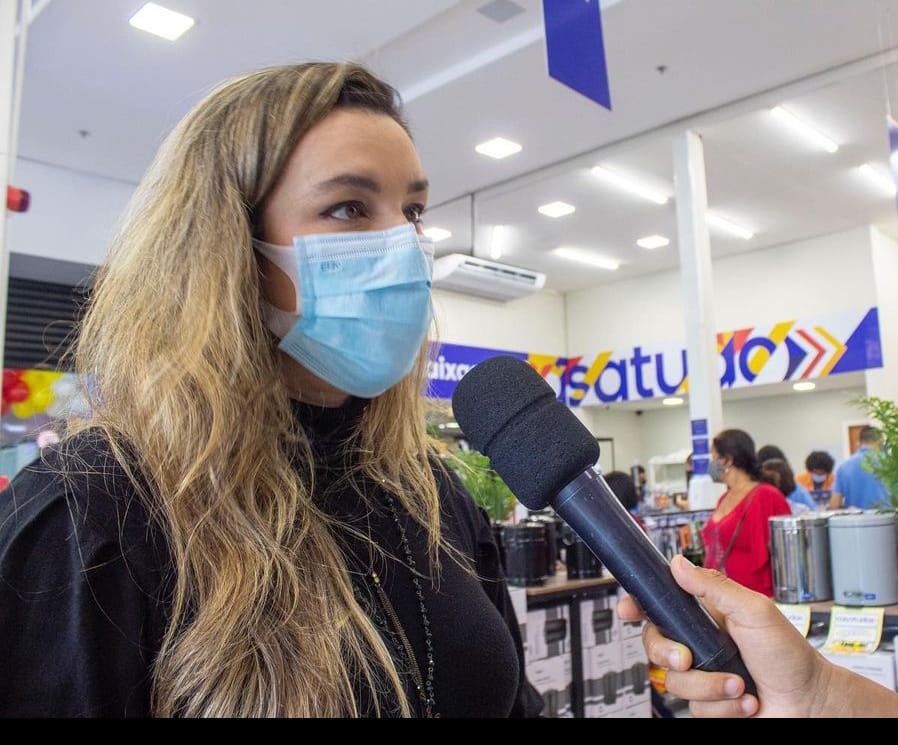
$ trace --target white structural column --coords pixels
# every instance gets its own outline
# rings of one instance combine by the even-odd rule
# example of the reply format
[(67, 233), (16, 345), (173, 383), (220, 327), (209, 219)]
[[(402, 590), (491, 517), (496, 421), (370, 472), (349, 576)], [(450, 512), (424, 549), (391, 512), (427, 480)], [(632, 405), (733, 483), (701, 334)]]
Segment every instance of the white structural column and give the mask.
[(883, 367), (866, 371), (866, 390), (868, 395), (889, 400), (898, 401), (898, 241), (884, 234), (875, 228), (870, 228), (870, 237), (875, 288), (875, 295), (871, 299), (870, 305), (876, 305), (878, 309)]
[(13, 98), (17, 0), (0, 0), (0, 200), (0, 279), (0, 371), (3, 367), (9, 268), (9, 249), (7, 243), (7, 215), (6, 200), (10, 163)]
[(703, 145), (699, 136), (689, 129), (674, 138), (673, 156), (679, 252), (686, 326), (689, 401), (694, 473), (689, 489), (690, 508), (695, 509), (714, 508), (720, 490), (707, 474), (711, 439), (722, 427), (722, 408), (718, 366), (718, 357), (713, 309), (710, 240), (706, 223), (707, 197)]

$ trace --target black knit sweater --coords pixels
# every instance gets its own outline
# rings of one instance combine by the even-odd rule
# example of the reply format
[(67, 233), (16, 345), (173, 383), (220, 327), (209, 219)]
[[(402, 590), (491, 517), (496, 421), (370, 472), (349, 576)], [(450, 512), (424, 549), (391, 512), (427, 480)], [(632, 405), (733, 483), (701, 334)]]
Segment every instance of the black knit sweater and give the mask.
[[(113, 459), (106, 441), (88, 432), (69, 445), (65, 459), (54, 450), (22, 472), (0, 496), (0, 685), (0, 716), (149, 716), (153, 663), (169, 619), (173, 568), (165, 540), (144, 509), (122, 467)], [(435, 465), (440, 495), (444, 538), (472, 560), (474, 575), (448, 556), (442, 556), (440, 582), (420, 581), (432, 632), (436, 710), (442, 717), (534, 716), (542, 706), (538, 695), (525, 679), (521, 641), (488, 521), (458, 482)], [(405, 565), (400, 534), (376, 484), (361, 484), (366, 501), (341, 478), (349, 461), (338, 445), (364, 411), (365, 402), (355, 399), (335, 410), (296, 405), (296, 413), (312, 441), (316, 467), (316, 496), (323, 508), (367, 535), (392, 558), (375, 558), (376, 569), (422, 670), (426, 665), (424, 627), (410, 571)], [(336, 536), (347, 557), (360, 602), (378, 623), (401, 671), (409, 664), (367, 580), (371, 554), (366, 542), (343, 530)], [(423, 532), (400, 513), (419, 572), (429, 569)], [(372, 711), (372, 692), (359, 686), (359, 704), (363, 711)], [(413, 708), (418, 705), (409, 676), (403, 675)], [(387, 712), (392, 702), (381, 701)]]

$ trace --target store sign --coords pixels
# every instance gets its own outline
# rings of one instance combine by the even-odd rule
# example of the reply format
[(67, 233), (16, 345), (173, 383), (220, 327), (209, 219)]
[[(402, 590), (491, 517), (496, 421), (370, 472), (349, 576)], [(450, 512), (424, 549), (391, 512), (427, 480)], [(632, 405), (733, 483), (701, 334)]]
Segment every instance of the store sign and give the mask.
[[(721, 388), (725, 389), (826, 377), (831, 375), (883, 367), (877, 308), (818, 318), (794, 320), (719, 333), (717, 339)], [(506, 354), (528, 361), (555, 389), (560, 400), (573, 407), (649, 399), (689, 392), (686, 351), (681, 344), (637, 345), (629, 348), (602, 350), (595, 354), (564, 357), (534, 353), (514, 352), (444, 344), (430, 367), (431, 396), (449, 399), (458, 381), (475, 364), (490, 357)]]

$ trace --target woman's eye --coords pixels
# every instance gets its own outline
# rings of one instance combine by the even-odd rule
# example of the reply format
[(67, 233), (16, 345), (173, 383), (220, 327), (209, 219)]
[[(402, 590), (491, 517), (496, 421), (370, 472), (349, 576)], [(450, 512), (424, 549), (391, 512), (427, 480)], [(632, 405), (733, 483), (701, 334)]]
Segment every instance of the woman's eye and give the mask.
[(368, 216), (363, 203), (356, 201), (350, 201), (341, 203), (330, 208), (324, 213), (326, 216), (341, 220), (354, 220)]
[(412, 223), (420, 223), (425, 210), (424, 205), (420, 204), (414, 204), (406, 207), (405, 212), (408, 220)]

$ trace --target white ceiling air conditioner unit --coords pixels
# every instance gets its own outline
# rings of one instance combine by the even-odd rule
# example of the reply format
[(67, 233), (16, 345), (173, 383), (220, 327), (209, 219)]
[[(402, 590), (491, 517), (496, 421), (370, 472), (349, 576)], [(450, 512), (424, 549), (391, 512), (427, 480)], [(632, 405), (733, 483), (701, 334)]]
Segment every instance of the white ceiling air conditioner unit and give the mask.
[(433, 284), (435, 288), (473, 295), (503, 302), (527, 296), (537, 292), (544, 287), (546, 279), (545, 274), (505, 264), (461, 254), (450, 254), (434, 260), (433, 271)]

